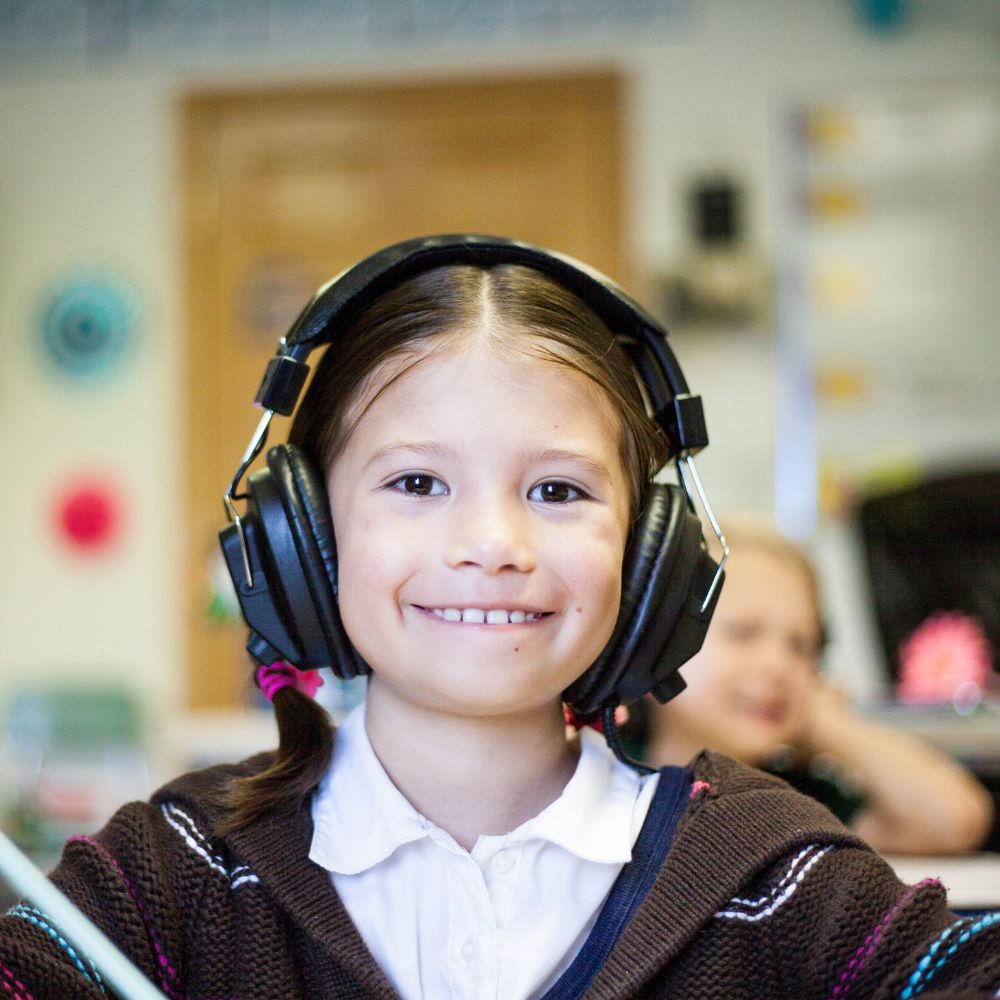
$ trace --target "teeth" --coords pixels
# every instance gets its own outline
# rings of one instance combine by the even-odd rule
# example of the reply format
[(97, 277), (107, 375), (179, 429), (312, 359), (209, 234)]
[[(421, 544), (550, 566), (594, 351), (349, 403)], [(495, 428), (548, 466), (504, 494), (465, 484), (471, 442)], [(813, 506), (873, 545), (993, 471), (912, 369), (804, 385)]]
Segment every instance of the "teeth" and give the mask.
[(429, 609), (436, 616), (450, 622), (459, 622), (484, 624), (519, 624), (532, 621), (541, 616), (537, 613), (527, 612), (523, 610), (517, 610), (509, 611), (501, 609), (491, 609), (487, 611), (479, 608), (468, 608), (460, 609), (447, 607)]

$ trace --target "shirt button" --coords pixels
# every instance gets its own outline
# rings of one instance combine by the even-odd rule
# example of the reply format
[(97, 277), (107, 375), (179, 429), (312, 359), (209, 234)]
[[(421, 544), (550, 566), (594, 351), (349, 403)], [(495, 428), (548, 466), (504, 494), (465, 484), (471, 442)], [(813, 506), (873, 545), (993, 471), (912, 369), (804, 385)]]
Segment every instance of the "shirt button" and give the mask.
[(474, 941), (471, 939), (467, 939), (462, 945), (460, 951), (462, 958), (469, 962), (473, 960), (476, 954), (476, 947)]
[(504, 874), (510, 871), (514, 865), (514, 860), (510, 852), (502, 850), (494, 855), (491, 862), (493, 869), (500, 874)]

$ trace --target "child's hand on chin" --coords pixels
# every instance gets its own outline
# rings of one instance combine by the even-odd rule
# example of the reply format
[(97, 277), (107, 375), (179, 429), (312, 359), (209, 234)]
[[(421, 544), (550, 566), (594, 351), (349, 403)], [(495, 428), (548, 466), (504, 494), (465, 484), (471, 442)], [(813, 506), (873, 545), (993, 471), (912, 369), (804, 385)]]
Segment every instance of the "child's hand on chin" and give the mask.
[(801, 755), (806, 761), (820, 754), (831, 754), (835, 756), (852, 729), (858, 722), (857, 713), (846, 691), (836, 683), (817, 674), (809, 684), (802, 714), (802, 728), (797, 747)]

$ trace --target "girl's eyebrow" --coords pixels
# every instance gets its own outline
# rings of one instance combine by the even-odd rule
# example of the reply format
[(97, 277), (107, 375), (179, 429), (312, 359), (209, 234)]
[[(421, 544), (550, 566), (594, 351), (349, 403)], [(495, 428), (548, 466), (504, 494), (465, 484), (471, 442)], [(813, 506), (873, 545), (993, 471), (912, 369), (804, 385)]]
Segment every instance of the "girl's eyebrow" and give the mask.
[[(605, 463), (593, 455), (586, 452), (567, 449), (552, 448), (533, 451), (522, 451), (520, 457), (525, 464), (541, 464), (565, 462), (579, 466), (584, 470), (604, 480), (612, 480), (611, 472)], [(460, 459), (460, 451), (448, 445), (431, 441), (403, 441), (388, 444), (380, 448), (369, 458), (364, 467), (366, 469), (399, 453), (403, 453), (445, 461)]]
[(580, 466), (586, 471), (604, 480), (611, 480), (611, 473), (606, 464), (593, 455), (586, 452), (563, 449), (545, 449), (541, 451), (522, 453), (522, 457), (530, 464), (543, 464), (551, 462), (566, 462)]
[(458, 451), (451, 447), (437, 442), (405, 441), (401, 441), (388, 444), (378, 449), (372, 454), (364, 465), (364, 470), (400, 452), (444, 460), (450, 460), (458, 457)]

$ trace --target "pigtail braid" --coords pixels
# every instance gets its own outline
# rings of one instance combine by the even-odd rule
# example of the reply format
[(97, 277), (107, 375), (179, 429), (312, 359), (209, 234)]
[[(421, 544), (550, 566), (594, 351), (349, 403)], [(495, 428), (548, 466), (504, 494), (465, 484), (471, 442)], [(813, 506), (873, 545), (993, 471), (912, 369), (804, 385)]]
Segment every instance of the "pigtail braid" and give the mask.
[(229, 814), (218, 833), (225, 834), (244, 828), (272, 810), (300, 803), (316, 788), (329, 766), (333, 744), (333, 729), (327, 711), (313, 699), (292, 687), (286, 687), (274, 693), (273, 704), (278, 729), (279, 743), (273, 762), (263, 771), (250, 777), (234, 779), (224, 791), (222, 804)]

